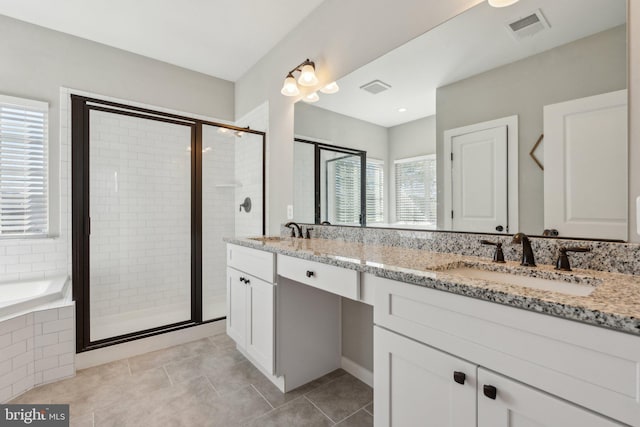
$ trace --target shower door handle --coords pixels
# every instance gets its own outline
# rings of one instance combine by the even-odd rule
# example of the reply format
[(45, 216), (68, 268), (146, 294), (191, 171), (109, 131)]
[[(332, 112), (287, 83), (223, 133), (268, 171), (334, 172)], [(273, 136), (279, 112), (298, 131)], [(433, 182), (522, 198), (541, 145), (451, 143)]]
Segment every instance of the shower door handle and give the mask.
[(91, 233), (91, 217), (87, 217), (86, 226), (86, 234), (88, 237)]

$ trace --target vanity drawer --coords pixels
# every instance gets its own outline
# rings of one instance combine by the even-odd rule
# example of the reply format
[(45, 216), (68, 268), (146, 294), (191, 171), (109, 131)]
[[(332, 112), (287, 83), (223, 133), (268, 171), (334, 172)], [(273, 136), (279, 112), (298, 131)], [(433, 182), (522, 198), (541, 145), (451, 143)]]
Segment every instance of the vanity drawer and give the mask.
[(227, 244), (227, 265), (236, 269), (254, 276), (270, 283), (274, 283), (275, 275), (275, 254), (268, 252), (231, 244)]
[(510, 377), (539, 389), (618, 420), (637, 425), (640, 418), (640, 337), (498, 304), (372, 276), (371, 281), (375, 282), (374, 323), (403, 335)]
[(358, 300), (360, 291), (359, 281), (360, 275), (358, 271), (328, 265), (316, 262), (282, 255), (278, 255), (277, 262), (277, 273), (281, 276), (328, 292), (346, 297), (351, 299)]

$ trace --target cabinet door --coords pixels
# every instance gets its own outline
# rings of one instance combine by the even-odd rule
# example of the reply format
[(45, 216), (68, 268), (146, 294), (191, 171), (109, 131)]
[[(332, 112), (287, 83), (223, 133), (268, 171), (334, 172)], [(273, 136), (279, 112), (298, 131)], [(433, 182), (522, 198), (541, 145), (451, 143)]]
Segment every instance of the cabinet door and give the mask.
[(249, 276), (246, 288), (247, 325), (246, 346), (247, 351), (269, 374), (273, 374), (274, 370), (274, 285), (253, 277)]
[(375, 427), (405, 427), (432, 426), (445, 427), (467, 427), (476, 425), (476, 365), (467, 362), (376, 326), (374, 326), (374, 400), (375, 404), (374, 423)]
[[(585, 409), (538, 390), (479, 367), (478, 372), (478, 427), (546, 427), (569, 426), (592, 427), (609, 427), (621, 425)], [(495, 398), (487, 396), (492, 390), (496, 391)], [(485, 386), (494, 388), (485, 391)]]
[(245, 348), (246, 336), (246, 321), (247, 317), (246, 302), (246, 287), (245, 280), (247, 275), (231, 268), (227, 268), (227, 321), (227, 334), (241, 347)]

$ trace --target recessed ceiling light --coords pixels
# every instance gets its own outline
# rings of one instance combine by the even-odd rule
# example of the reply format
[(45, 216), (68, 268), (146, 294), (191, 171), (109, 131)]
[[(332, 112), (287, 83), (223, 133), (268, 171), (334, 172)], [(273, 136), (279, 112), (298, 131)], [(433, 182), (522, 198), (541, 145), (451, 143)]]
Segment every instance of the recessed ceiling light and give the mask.
[(407, 110), (407, 108), (401, 107), (400, 109), (399, 107), (397, 111), (401, 113), (406, 112)]

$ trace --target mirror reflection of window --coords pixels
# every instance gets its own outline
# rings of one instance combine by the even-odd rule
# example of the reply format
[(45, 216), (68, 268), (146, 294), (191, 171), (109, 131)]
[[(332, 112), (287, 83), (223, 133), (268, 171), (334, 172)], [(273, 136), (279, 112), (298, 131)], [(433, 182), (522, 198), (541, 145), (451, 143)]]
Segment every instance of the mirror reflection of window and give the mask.
[(367, 224), (384, 223), (384, 161), (377, 159), (370, 159), (368, 158), (366, 162), (366, 210)]
[(397, 223), (435, 228), (437, 224), (437, 195), (436, 172), (436, 155), (431, 155), (402, 159), (394, 161), (395, 173), (396, 206), (395, 213)]

